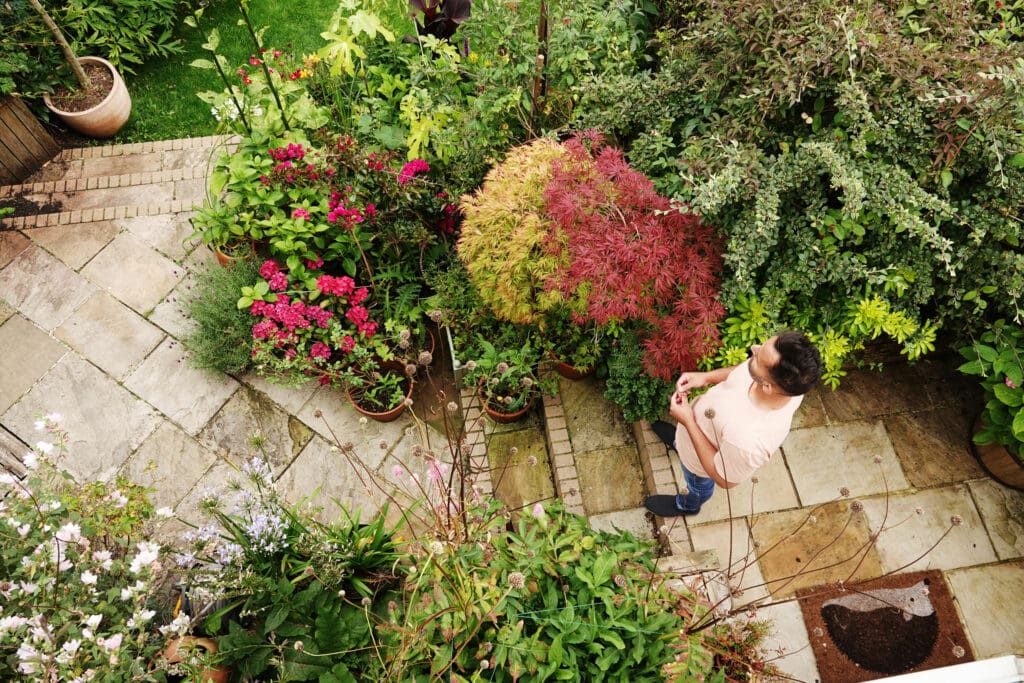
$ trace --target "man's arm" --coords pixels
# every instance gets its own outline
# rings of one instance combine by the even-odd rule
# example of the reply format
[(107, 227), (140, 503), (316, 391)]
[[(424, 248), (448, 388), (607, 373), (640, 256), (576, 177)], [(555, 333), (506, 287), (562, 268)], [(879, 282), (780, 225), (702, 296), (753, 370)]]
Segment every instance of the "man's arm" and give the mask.
[(677, 394), (687, 395), (691, 390), (710, 385), (720, 383), (725, 381), (737, 365), (734, 365), (707, 372), (685, 372), (681, 374), (676, 383), (676, 388)]
[(719, 474), (715, 465), (715, 457), (717, 450), (697, 424), (691, 407), (685, 396), (681, 396), (677, 393), (670, 402), (670, 415), (678, 421), (685, 429), (693, 445), (694, 449), (703, 469), (716, 484), (726, 489), (734, 487), (737, 483), (730, 483)]

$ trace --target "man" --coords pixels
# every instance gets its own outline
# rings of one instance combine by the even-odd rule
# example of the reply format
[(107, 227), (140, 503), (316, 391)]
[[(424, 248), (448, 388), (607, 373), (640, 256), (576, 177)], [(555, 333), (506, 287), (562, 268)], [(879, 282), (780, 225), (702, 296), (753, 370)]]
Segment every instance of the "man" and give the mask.
[[(819, 352), (804, 334), (786, 330), (762, 344), (751, 346), (751, 358), (737, 365), (708, 372), (685, 372), (680, 375), (670, 405), (670, 414), (679, 424), (674, 428), (664, 421), (657, 421), (651, 426), (661, 440), (678, 452), (688, 493), (671, 496), (649, 496), (645, 502), (646, 508), (661, 516), (693, 515), (711, 497), (716, 484), (727, 489), (745, 481), (761, 466), (766, 463), (788, 434), (793, 416), (804, 396), (821, 378), (821, 361)], [(690, 404), (687, 397), (690, 391), (709, 385), (716, 385)]]

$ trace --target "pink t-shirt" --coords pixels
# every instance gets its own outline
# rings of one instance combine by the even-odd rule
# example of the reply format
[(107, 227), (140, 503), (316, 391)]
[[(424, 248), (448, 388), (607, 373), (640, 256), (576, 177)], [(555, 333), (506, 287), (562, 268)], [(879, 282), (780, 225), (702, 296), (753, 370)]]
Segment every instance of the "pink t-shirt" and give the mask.
[[(755, 404), (748, 395), (753, 379), (749, 373), (749, 359), (734, 368), (725, 381), (711, 388), (692, 403), (697, 425), (717, 449), (715, 464), (718, 475), (730, 483), (739, 483), (749, 478), (756, 470), (767, 462), (774, 451), (780, 446), (790, 430), (793, 415), (802, 401), (802, 396), (791, 397), (789, 401), (778, 409), (766, 409)], [(709, 476), (698, 458), (688, 434), (682, 425), (677, 425), (676, 447), (683, 465), (689, 472), (702, 477)]]

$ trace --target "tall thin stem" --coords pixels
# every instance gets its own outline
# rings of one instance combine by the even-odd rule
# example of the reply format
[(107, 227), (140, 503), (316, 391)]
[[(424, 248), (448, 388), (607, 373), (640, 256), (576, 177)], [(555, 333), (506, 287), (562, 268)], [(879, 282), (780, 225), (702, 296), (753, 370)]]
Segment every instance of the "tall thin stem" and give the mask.
[(289, 131), (291, 130), (286, 114), (285, 110), (280, 99), (278, 91), (272, 80), (269, 69), (265, 61), (262, 57), (262, 45), (253, 27), (246, 8), (246, 0), (236, 0), (246, 27), (260, 56), (259, 61), (264, 73), (268, 87), (271, 91), (277, 105), (284, 128)]
[(45, 8), (40, 4), (39, 0), (28, 0), (31, 5), (53, 36), (61, 50), (67, 63), (72, 70), (81, 88), (86, 90), (92, 88), (92, 83), (86, 74), (81, 64), (68, 43), (63, 33), (53, 20)]

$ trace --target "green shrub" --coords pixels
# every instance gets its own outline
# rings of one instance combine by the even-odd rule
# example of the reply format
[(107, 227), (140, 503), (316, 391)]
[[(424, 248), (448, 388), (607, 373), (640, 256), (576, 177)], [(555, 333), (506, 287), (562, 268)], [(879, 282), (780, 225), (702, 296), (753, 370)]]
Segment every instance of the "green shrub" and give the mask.
[(673, 383), (652, 376), (645, 372), (643, 363), (644, 353), (637, 331), (627, 327), (612, 344), (608, 360), (608, 373), (604, 396), (622, 409), (625, 420), (629, 422), (640, 420), (654, 421), (666, 411), (673, 388)]
[[(195, 3), (190, 0), (43, 0), (43, 4), (79, 56), (92, 55), (108, 58), (122, 73), (134, 74), (133, 68), (149, 58), (163, 58), (181, 51), (180, 41), (172, 36), (181, 9)], [(64, 59), (52, 36), (26, 0), (13, 0), (0, 6), (0, 23), (4, 28), (0, 40), (0, 95), (11, 91), (29, 98), (51, 90), (58, 83), (69, 85), (75, 81), (67, 69), (59, 69)]]
[(196, 272), (190, 296), (182, 304), (183, 310), (194, 323), (194, 328), (181, 340), (188, 353), (189, 363), (196, 367), (231, 373), (243, 372), (251, 363), (253, 317), (247, 309), (239, 309), (236, 304), (244, 287), (253, 287), (260, 278), (256, 264), (251, 256), (234, 259), (227, 268), (214, 264)]

